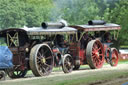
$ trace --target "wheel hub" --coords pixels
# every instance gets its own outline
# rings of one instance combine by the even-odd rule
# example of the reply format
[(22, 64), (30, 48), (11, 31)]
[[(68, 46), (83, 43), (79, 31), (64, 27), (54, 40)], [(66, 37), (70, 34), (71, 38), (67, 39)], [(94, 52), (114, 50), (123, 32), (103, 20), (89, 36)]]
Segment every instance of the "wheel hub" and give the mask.
[(41, 64), (42, 62), (43, 64), (46, 63), (46, 59), (44, 58), (42, 58), (41, 60)]
[(95, 54), (98, 58), (99, 56), (99, 52), (95, 52)]

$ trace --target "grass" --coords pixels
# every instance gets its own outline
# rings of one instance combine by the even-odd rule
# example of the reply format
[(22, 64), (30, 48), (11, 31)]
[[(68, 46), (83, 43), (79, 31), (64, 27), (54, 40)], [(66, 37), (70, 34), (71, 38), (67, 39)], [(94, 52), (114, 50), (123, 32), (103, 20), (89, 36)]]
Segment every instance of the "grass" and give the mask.
[(121, 45), (120, 48), (128, 48), (128, 45)]
[(77, 79), (70, 80), (66, 81), (60, 82), (57, 84), (55, 85), (85, 85), (85, 83), (88, 84), (92, 82), (96, 82), (97, 81), (101, 82), (102, 80), (102, 82), (106, 81), (107, 78), (107, 81), (115, 78), (121, 77), (123, 75), (127, 76), (126, 75), (128, 76), (128, 73), (127, 75), (128, 72), (122, 72), (123, 73), (118, 72), (116, 73), (112, 74), (114, 73), (107, 74), (103, 75), (105, 74), (99, 75), (95, 75), (81, 78)]
[(128, 60), (123, 60), (125, 61), (119, 61), (118, 64), (128, 64)]

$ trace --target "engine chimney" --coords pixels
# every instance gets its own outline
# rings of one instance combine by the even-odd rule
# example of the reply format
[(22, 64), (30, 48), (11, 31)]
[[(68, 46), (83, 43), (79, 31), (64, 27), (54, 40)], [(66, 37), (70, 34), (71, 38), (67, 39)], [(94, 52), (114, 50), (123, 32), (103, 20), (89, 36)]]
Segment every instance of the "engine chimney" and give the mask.
[(91, 25), (102, 25), (106, 24), (106, 22), (102, 20), (92, 20), (88, 21), (88, 24)]
[(67, 22), (65, 21), (60, 21), (58, 22), (44, 22), (40, 25), (45, 29), (49, 27), (52, 28), (61, 28), (67, 26)]

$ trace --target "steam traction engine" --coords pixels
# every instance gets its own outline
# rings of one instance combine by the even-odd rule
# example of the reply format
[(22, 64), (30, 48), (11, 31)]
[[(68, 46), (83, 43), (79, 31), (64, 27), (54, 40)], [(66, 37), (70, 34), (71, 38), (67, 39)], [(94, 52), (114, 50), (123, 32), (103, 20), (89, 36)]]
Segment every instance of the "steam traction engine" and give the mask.
[(118, 52), (116, 48), (111, 48), (112, 45), (115, 44), (114, 42), (118, 36), (118, 31), (120, 28), (120, 26), (116, 24), (108, 24), (103, 21), (97, 20), (99, 21), (93, 20), (95, 21), (89, 21), (89, 25), (68, 26), (65, 22), (53, 23), (42, 23), (42, 26), (40, 27), (26, 28), (28, 27), (20, 28), (13, 28), (2, 30), (0, 32), (0, 38), (2, 42), (6, 42), (3, 44), (7, 46), (11, 51), (13, 55), (12, 61), (13, 65), (12, 69), (6, 70), (6, 71), (11, 78), (15, 78), (24, 77), (26, 74), (28, 70), (32, 70), (33, 74), (36, 76), (42, 76), (50, 74), (54, 66), (62, 66), (62, 71), (63, 69), (64, 73), (68, 73), (72, 71), (72, 69), (77, 70), (75, 69), (79, 69), (80, 65), (83, 65), (88, 64), (92, 69), (101, 68), (103, 65), (105, 59), (107, 61), (106, 62), (110, 63), (111, 66), (116, 66), (118, 63)]
[(89, 21), (87, 25), (70, 26), (72, 27), (78, 30), (78, 31), (75, 38), (71, 40), (78, 39), (70, 43), (70, 54), (73, 56), (74, 60), (74, 70), (75, 70), (79, 69), (80, 65), (83, 65), (88, 64), (92, 69), (101, 68), (103, 66), (104, 60), (112, 66), (116, 66), (118, 64), (118, 60), (119, 56), (118, 55), (118, 51), (117, 49), (112, 47), (113, 43), (114, 45), (117, 39), (119, 30), (120, 30), (120, 26), (116, 24), (110, 24), (103, 22), (105, 21), (97, 20), (92, 20), (94, 21)]
[[(77, 31), (77, 30), (71, 27), (67, 27), (65, 23), (61, 22), (57, 22), (59, 23), (42, 23), (42, 27), (38, 27), (28, 28), (27, 27), (23, 28), (13, 28), (2, 30), (0, 32), (0, 40), (1, 38), (3, 42), (6, 42), (3, 44), (7, 45), (13, 54), (13, 60), (12, 58), (13, 68), (6, 71), (11, 78), (15, 78), (24, 77), (26, 74), (28, 70), (32, 70), (33, 74), (36, 76), (42, 76), (50, 74), (53, 68), (53, 66), (62, 66), (64, 73), (68, 73), (72, 71), (73, 65), (73, 59), (71, 55), (69, 53), (68, 46), (68, 42), (64, 43), (66, 38), (64, 35), (72, 35), (76, 33)], [(67, 44), (67, 46), (64, 45)]]

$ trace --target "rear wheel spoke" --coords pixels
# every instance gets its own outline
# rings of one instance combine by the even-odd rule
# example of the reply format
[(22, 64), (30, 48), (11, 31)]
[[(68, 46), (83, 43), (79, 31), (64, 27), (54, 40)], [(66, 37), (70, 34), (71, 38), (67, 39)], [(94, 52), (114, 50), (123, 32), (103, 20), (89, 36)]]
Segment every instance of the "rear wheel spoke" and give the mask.
[(48, 56), (50, 57), (44, 58), (47, 60), (52, 59), (52, 56)]

